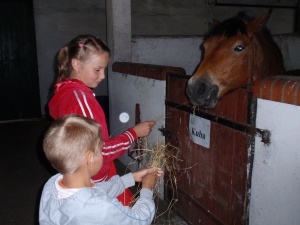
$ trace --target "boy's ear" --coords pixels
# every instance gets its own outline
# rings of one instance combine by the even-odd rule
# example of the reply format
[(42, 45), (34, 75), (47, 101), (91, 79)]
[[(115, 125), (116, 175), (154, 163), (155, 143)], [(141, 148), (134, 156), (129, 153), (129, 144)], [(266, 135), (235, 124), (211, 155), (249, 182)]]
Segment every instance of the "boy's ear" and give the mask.
[(87, 158), (87, 164), (88, 166), (92, 166), (94, 159), (94, 152), (92, 151), (88, 151), (86, 156)]

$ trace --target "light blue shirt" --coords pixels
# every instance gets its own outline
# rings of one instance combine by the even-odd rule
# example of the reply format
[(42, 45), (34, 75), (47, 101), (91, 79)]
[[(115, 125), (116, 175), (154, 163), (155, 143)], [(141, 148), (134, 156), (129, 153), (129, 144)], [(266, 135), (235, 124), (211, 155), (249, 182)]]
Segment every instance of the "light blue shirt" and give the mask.
[(141, 224), (142, 225), (151, 224), (155, 213), (155, 205), (153, 199), (153, 194), (151, 190), (145, 188), (140, 190), (140, 197), (136, 202), (132, 208), (123, 205), (115, 198), (122, 193), (125, 189), (134, 185), (135, 182), (131, 172), (121, 177), (117, 176), (113, 176), (109, 181), (103, 182), (95, 183), (96, 187), (86, 187), (81, 189), (69, 197), (62, 199), (58, 199), (58, 194), (55, 185), (55, 179), (62, 174), (55, 175), (48, 180), (43, 189), (40, 205), (39, 214), (39, 221), (41, 225), (47, 224), (78, 225), (80, 224), (85, 225), (93, 224), (110, 225), (122, 224), (123, 225)]

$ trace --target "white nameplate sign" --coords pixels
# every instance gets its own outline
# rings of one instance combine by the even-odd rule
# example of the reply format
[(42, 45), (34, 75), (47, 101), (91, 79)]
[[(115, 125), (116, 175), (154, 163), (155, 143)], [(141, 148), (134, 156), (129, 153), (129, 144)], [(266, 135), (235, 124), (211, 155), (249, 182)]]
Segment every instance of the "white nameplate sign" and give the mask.
[(209, 148), (210, 146), (210, 131), (211, 121), (194, 115), (192, 114), (190, 114), (189, 129), (190, 138), (191, 138), (193, 142), (204, 147)]

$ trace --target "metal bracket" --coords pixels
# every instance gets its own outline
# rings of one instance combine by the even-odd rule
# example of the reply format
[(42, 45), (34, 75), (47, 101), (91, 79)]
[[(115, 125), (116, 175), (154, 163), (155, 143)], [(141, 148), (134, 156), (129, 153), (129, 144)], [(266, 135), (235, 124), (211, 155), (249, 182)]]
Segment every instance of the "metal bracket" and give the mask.
[(162, 132), (162, 135), (169, 139), (172, 139), (172, 132), (168, 130), (162, 126), (163, 127), (157, 129)]
[(265, 130), (257, 128), (256, 129), (256, 130), (259, 135), (260, 138), (261, 136), (262, 140), (260, 141), (267, 145), (270, 145), (271, 143), (271, 138), (270, 140), (271, 135), (271, 132), (269, 130)]

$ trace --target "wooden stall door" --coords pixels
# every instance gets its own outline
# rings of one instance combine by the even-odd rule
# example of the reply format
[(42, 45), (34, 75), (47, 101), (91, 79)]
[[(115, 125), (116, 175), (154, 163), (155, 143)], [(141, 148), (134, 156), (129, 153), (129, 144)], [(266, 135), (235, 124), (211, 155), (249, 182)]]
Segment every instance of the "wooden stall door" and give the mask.
[[(247, 224), (248, 218), (248, 191), (250, 187), (250, 177), (252, 165), (253, 149), (253, 134), (247, 129), (252, 122), (249, 116), (251, 109), (249, 102), (250, 98), (249, 91), (245, 89), (240, 89), (222, 98), (218, 103), (214, 109), (197, 108), (195, 111), (188, 102), (189, 100), (185, 94), (186, 84), (189, 76), (183, 76), (172, 74), (168, 74), (167, 80), (166, 107), (167, 112), (166, 125), (166, 129), (171, 132), (172, 138), (169, 140), (170, 144), (179, 148), (179, 158), (181, 159), (177, 173), (177, 195), (178, 201), (175, 206), (176, 210), (183, 219), (190, 224), (197, 224), (212, 225), (221, 224), (236, 225)], [(189, 118), (191, 113), (211, 121), (210, 147), (206, 148), (194, 143), (189, 136)], [(171, 201), (172, 192), (171, 188), (167, 187), (165, 191), (165, 199)]]

